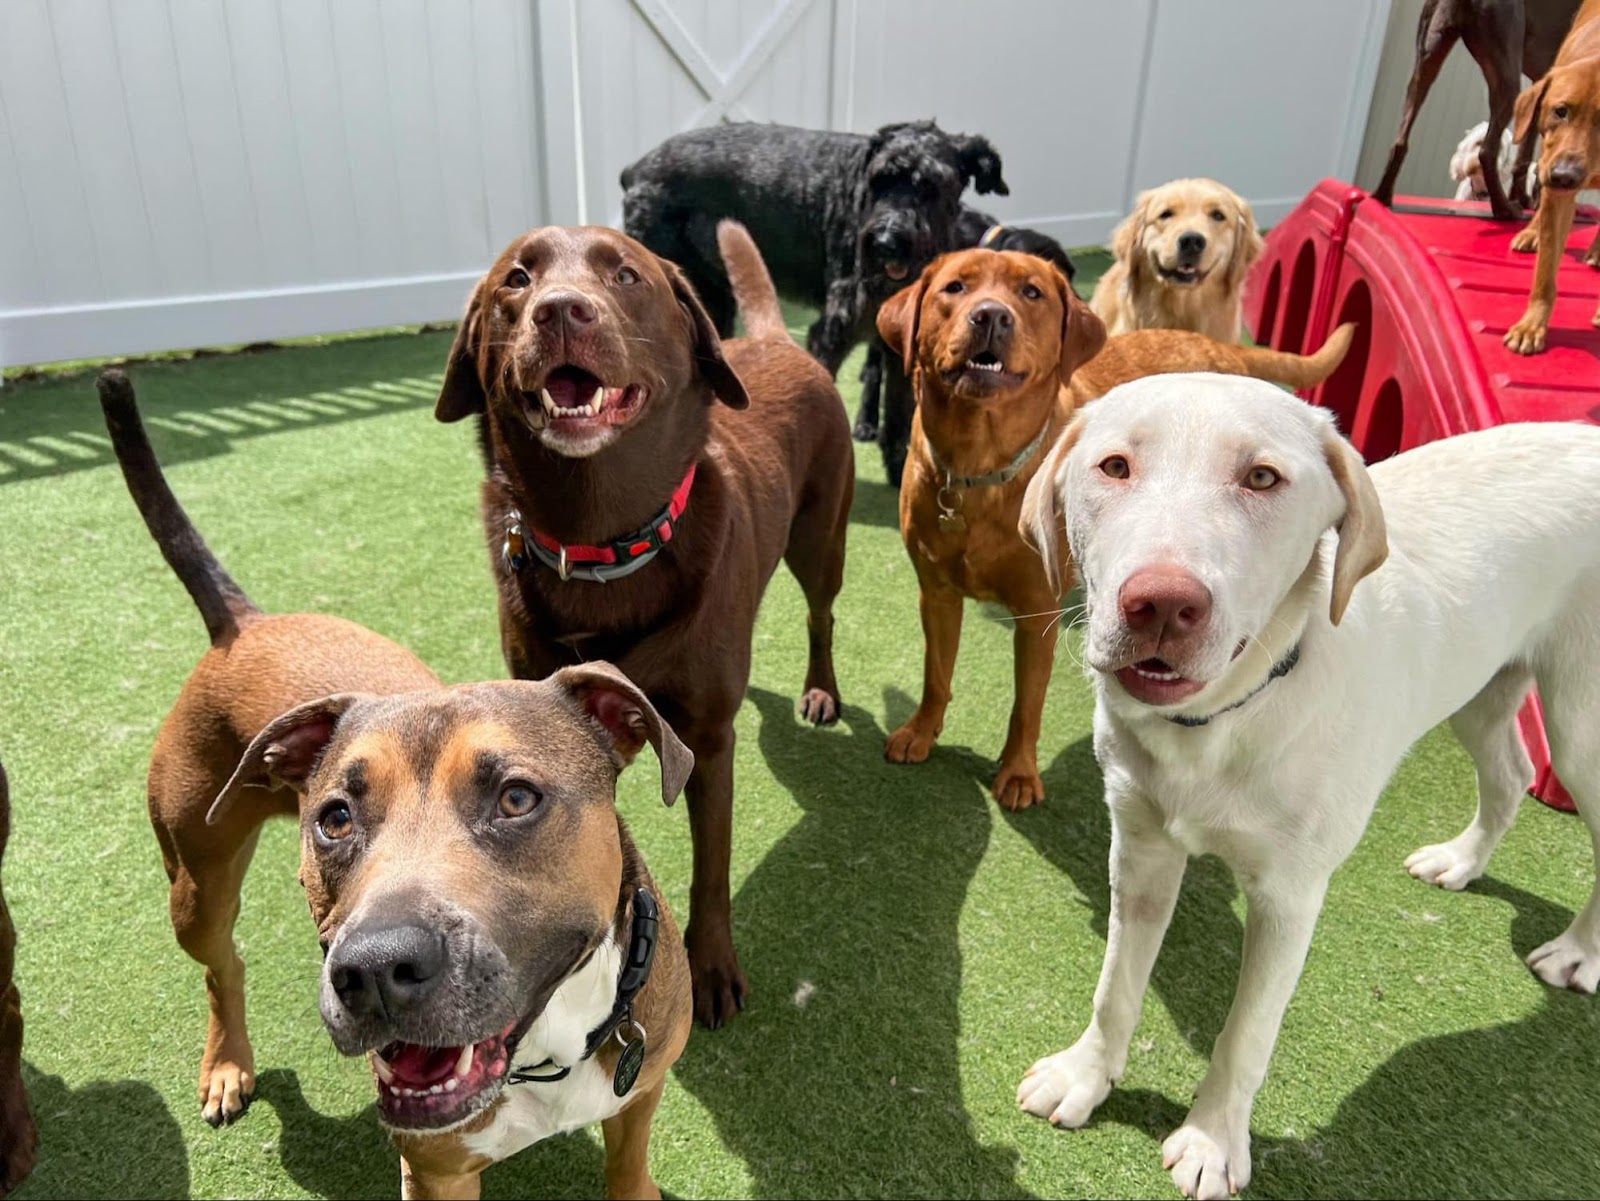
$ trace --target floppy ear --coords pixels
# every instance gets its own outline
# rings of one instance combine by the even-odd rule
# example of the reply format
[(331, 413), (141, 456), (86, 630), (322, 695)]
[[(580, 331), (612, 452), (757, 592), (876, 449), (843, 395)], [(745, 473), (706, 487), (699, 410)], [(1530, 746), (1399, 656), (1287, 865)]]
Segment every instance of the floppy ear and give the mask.
[(719, 335), (702, 302), (682, 271), (675, 263), (657, 258), (668, 279), (676, 298), (690, 320), (693, 355), (698, 372), (710, 385), (715, 396), (732, 409), (746, 409), (749, 404), (749, 396), (742, 382), (725, 359)]
[(1526, 140), (1531, 130), (1537, 127), (1540, 108), (1554, 72), (1552, 71), (1542, 79), (1533, 83), (1518, 96), (1514, 111), (1513, 137), (1515, 142), (1519, 144)]
[(1360, 454), (1330, 423), (1323, 429), (1323, 447), (1328, 466), (1345, 499), (1345, 512), (1337, 527), (1338, 535), (1331, 592), (1330, 619), (1335, 626), (1341, 622), (1357, 583), (1380, 566), (1388, 555), (1385, 520), (1380, 501)]
[(1064, 387), (1077, 369), (1095, 357), (1103, 347), (1107, 336), (1106, 328), (1100, 317), (1077, 295), (1066, 275), (1052, 264), (1052, 271), (1063, 309), (1060, 337), (1060, 356), (1058, 362), (1059, 383)]
[(1041, 556), (1052, 594), (1059, 598), (1063, 583), (1060, 566), (1064, 514), (1058, 500), (1058, 484), (1065, 461), (1082, 434), (1083, 418), (1081, 412), (1071, 420), (1031, 479), (1025, 492), (1018, 527), (1022, 539)]
[(286, 784), (303, 794), (306, 782), (317, 766), (341, 719), (353, 704), (367, 698), (364, 694), (344, 693), (318, 699), (292, 709), (270, 722), (249, 744), (234, 772), (209, 810), (206, 819), (208, 825), (217, 825), (244, 788), (251, 786), (269, 788), (278, 783)]
[(875, 320), (878, 333), (890, 351), (902, 358), (907, 379), (912, 376), (915, 363), (917, 342), (920, 330), (920, 312), (929, 281), (939, 260), (935, 260), (935, 264), (930, 264), (915, 282), (901, 289), (880, 306)]
[(1142, 247), (1149, 203), (1154, 195), (1154, 191), (1145, 191), (1137, 197), (1133, 210), (1113, 232), (1111, 240), (1111, 251), (1114, 259), (1124, 264), (1131, 274), (1141, 272), (1143, 256)]
[(472, 414), (485, 412), (486, 396), (480, 372), (478, 354), (482, 339), (480, 330), (484, 284), (481, 279), (470, 297), (447, 361), (440, 393), (436, 403), (435, 416), (438, 421), (448, 423), (458, 421)]
[(956, 144), (962, 172), (966, 180), (971, 182), (979, 194), (993, 193), (1004, 196), (1009, 194), (1009, 188), (1002, 176), (1002, 164), (1000, 155), (987, 138), (980, 135), (958, 135), (953, 139)]
[(1239, 211), (1239, 228), (1226, 277), (1230, 293), (1237, 292), (1248, 270), (1260, 257), (1264, 249), (1264, 241), (1258, 230), (1251, 205), (1235, 193), (1233, 199)]
[(557, 686), (565, 689), (583, 711), (605, 729), (624, 764), (630, 763), (647, 740), (654, 749), (661, 766), (662, 801), (670, 807), (683, 789), (693, 768), (695, 758), (640, 690), (620, 670), (601, 660), (558, 670), (550, 680)]

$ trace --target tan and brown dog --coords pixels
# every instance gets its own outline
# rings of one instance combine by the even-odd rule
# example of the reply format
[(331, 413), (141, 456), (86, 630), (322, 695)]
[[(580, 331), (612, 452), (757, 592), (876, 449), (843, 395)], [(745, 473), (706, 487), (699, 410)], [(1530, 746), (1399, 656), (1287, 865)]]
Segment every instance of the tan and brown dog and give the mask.
[[(21, 1071), (23, 1027), (19, 993), (13, 979), (16, 935), (4, 898), (0, 892), (0, 1198), (5, 1197), (29, 1175), (34, 1165), (37, 1148), (37, 1133)], [(0, 859), (4, 853), (10, 830), (10, 809), (8, 783), (4, 768), (0, 765)]]
[[(1512, 240), (1513, 250), (1538, 253), (1533, 284), (1525, 313), (1504, 335), (1505, 346), (1522, 355), (1543, 353), (1557, 292), (1557, 273), (1572, 229), (1578, 191), (1600, 186), (1600, 0), (1584, 0), (1550, 71), (1521, 94), (1516, 103), (1514, 137), (1520, 144), (1536, 126), (1541, 140), (1538, 169), (1541, 192), (1538, 208), (1529, 225)], [(1600, 269), (1600, 236), (1598, 232), (1583, 261)], [(1600, 327), (1599, 309), (1592, 322)]]
[(790, 339), (765, 265), (742, 225), (724, 221), (718, 238), (749, 337), (722, 342), (681, 271), (620, 232), (595, 227), (538, 229), (512, 242), (476, 287), (447, 365), (435, 416), (446, 422), (477, 414), (488, 470), (482, 498), (506, 664), (517, 679), (540, 679), (562, 666), (597, 658), (617, 663), (673, 724), (696, 758), (686, 790), (695, 863), (686, 940), (694, 976), (696, 1017), (716, 1027), (742, 1009), (749, 989), (733, 948), (729, 893), (735, 717), (749, 681), (752, 631), (764, 588), (781, 560), (787, 562), (808, 599), (809, 656), (800, 710), (813, 723), (836, 721), (840, 702), (832, 659), (832, 604), (841, 584), (854, 469), (848, 421), (830, 375)]
[(1032, 255), (976, 249), (948, 254), (932, 262), (917, 282), (891, 298), (878, 312), (878, 330), (893, 353), (902, 355), (918, 401), (907, 468), (900, 495), (901, 532), (918, 577), (926, 655), (922, 700), (911, 718), (889, 737), (885, 753), (890, 762), (923, 762), (943, 729), (966, 597), (999, 602), (1014, 614), (1015, 693), (1007, 739), (992, 790), (1001, 805), (1015, 811), (1044, 799), (1036, 748), (1058, 630), (1059, 597), (1072, 583), (1071, 565), (1063, 560), (1048, 571), (1019, 534), (1018, 523), (1028, 482), (1075, 408), (1122, 383), (1151, 374), (1196, 371), (1249, 375), (1299, 387), (1318, 383), (1335, 369), (1349, 346), (1353, 327), (1341, 327), (1314, 356), (1301, 356), (1222, 342), (1188, 331), (1146, 330), (1107, 339), (1101, 321), (1075, 294), (1059, 268)]

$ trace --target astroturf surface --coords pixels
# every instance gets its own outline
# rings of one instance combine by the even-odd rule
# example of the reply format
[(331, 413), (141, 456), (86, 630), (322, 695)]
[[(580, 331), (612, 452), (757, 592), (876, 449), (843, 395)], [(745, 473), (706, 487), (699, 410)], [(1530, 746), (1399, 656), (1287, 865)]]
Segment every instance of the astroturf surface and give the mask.
[[(732, 897), (737, 947), (755, 993), (748, 1011), (721, 1032), (696, 1031), (666, 1090), (650, 1152), (655, 1179), (674, 1196), (1171, 1196), (1159, 1143), (1180, 1122), (1233, 994), (1243, 903), (1230, 874), (1213, 859), (1192, 863), (1121, 1084), (1085, 1131), (1063, 1133), (1015, 1109), (1015, 1084), (1034, 1059), (1071, 1043), (1087, 1020), (1106, 927), (1108, 823), (1090, 743), (1091, 690), (1063, 642), (1040, 747), (1048, 798), (1043, 808), (1007, 816), (987, 794), (1012, 700), (1012, 641), (1001, 614), (969, 606), (948, 726), (930, 762), (913, 768), (883, 763), (883, 739), (913, 708), (922, 673), (916, 590), (876, 447), (858, 447), (858, 482), (835, 645), (845, 713), (838, 727), (810, 730), (795, 715), (805, 656), (804, 601), (782, 567), (769, 588), (756, 630), (750, 695), (739, 717)], [(239, 929), (259, 1078), (255, 1106), (228, 1130), (204, 1125), (195, 1092), (206, 1014), (202, 974), (171, 937), (160, 857), (145, 814), (143, 773), (156, 729), (206, 642), (199, 618), (142, 527), (109, 452), (89, 374), (33, 379), (0, 391), (0, 753), (11, 776), (14, 826), (3, 881), (18, 929), (27, 1080), (42, 1133), (41, 1164), (19, 1196), (397, 1196), (397, 1158), (375, 1121), (369, 1069), (335, 1054), (317, 1016), (318, 947), (297, 880), (297, 833), (287, 821), (268, 826), (246, 885)], [(1255, 1196), (1593, 1196), (1600, 1187), (1600, 1002), (1544, 988), (1518, 959), (1565, 927), (1592, 880), (1589, 841), (1576, 819), (1529, 802), (1482, 882), (1453, 895), (1411, 881), (1400, 864), (1411, 849), (1455, 835), (1473, 809), (1472, 765), (1447, 731), (1436, 731), (1404, 762), (1351, 861), (1339, 872), (1254, 1117)], [(339, 613), (410, 646), (450, 681), (502, 676), (492, 587), (475, 503), (480, 470), (471, 425), (439, 426), (430, 412), (450, 335), (436, 332), (131, 367), (145, 415), (173, 486), (222, 560), (263, 608)], [(619, 804), (671, 905), (686, 917), (691, 849), (684, 807), (662, 808), (649, 754), (623, 776)], [(598, 1195), (602, 1181), (598, 1130), (553, 1139), (484, 1174), (486, 1197)], [(852, 409), (858, 389), (854, 359), (838, 377)]]

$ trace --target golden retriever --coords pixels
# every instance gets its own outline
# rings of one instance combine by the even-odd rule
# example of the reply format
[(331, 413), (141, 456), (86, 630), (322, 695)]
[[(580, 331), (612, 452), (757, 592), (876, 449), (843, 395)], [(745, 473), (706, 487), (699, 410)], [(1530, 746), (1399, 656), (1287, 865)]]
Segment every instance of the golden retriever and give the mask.
[(1250, 205), (1230, 189), (1210, 179), (1180, 179), (1142, 193), (1129, 217), (1114, 231), (1111, 248), (1115, 261), (1099, 281), (1090, 304), (1112, 335), (1148, 328), (1191, 330), (1225, 342), (1239, 342), (1242, 330), (1241, 295), (1245, 274), (1264, 249)]

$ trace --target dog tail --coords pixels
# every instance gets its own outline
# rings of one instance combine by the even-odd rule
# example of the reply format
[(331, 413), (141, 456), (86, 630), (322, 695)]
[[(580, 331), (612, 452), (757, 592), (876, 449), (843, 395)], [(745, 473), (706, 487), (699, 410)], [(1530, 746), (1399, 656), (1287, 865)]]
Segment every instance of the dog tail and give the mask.
[(169, 487), (151, 445), (139, 413), (133, 387), (122, 371), (113, 367), (102, 372), (97, 383), (102, 410), (117, 459), (134, 502), (167, 563), (183, 583), (200, 612), (213, 646), (236, 635), (245, 618), (261, 613), (214, 556)]
[(743, 225), (729, 218), (718, 223), (718, 244), (740, 314), (743, 318), (748, 336), (752, 338), (789, 338), (787, 328), (770, 274), (753, 239)]
[(1299, 355), (1261, 347), (1241, 346), (1237, 348), (1242, 354), (1246, 375), (1302, 390), (1317, 385), (1331, 376), (1344, 359), (1352, 343), (1355, 327), (1354, 323), (1345, 323), (1332, 332), (1316, 352), (1308, 355)]

